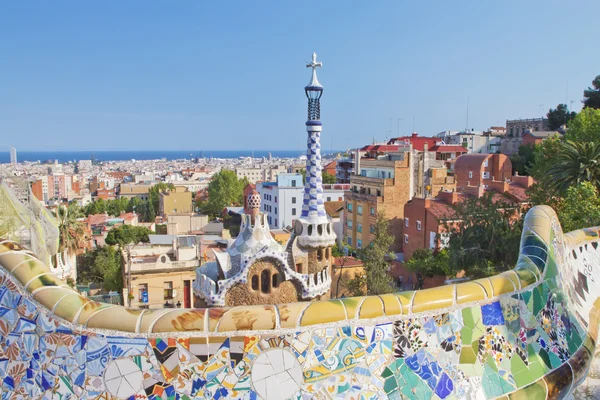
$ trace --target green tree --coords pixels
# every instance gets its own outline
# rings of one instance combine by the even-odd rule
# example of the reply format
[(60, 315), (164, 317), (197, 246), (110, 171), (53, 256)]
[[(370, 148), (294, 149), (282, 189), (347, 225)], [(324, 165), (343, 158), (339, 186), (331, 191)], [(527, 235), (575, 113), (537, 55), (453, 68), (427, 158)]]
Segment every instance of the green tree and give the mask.
[(454, 207), (456, 214), (452, 220), (461, 222), (445, 226), (450, 235), (447, 249), (449, 257), (449, 275), (454, 274), (464, 269), (467, 275), (475, 277), (493, 274), (510, 269), (515, 265), (518, 256), (522, 226), (522, 218), (517, 217), (514, 205), (501, 201), (495, 201), (493, 192), (487, 192), (480, 198), (470, 198)]
[(374, 229), (374, 238), (368, 247), (362, 251), (361, 258), (363, 262), (365, 273), (367, 292), (370, 295), (376, 295), (394, 292), (394, 285), (392, 279), (388, 273), (389, 265), (389, 258), (394, 256), (389, 251), (390, 247), (394, 241), (393, 236), (388, 233), (388, 223), (387, 219), (383, 213), (378, 213)]
[(600, 141), (600, 109), (588, 108), (584, 109), (569, 123), (569, 127), (566, 134), (566, 139), (579, 142), (596, 142)]
[(570, 120), (574, 119), (577, 113), (569, 111), (567, 104), (558, 104), (557, 109), (550, 109), (547, 114), (549, 129), (552, 130), (556, 130), (560, 128), (562, 124), (567, 125)]
[(557, 157), (563, 146), (563, 140), (558, 135), (547, 139), (534, 147), (534, 160), (531, 168), (526, 168), (526, 172), (535, 179), (536, 183), (527, 191), (532, 204), (546, 204), (551, 206), (555, 205), (556, 198), (552, 187), (552, 183), (547, 173), (548, 169), (556, 162)]
[(324, 184), (335, 184), (336, 182), (336, 177), (324, 171), (323, 170), (322, 176), (322, 180)]
[(86, 228), (84, 223), (77, 221), (76, 205), (72, 205), (67, 207), (61, 205), (54, 211), (58, 222), (59, 236), (59, 252), (65, 252), (69, 255), (75, 254), (84, 240), (86, 240)]
[(591, 182), (596, 188), (600, 188), (600, 142), (573, 142), (569, 141), (564, 143), (554, 162), (547, 170), (547, 183), (554, 191), (554, 193), (561, 195), (566, 193), (567, 189), (572, 186), (576, 186), (584, 182)]
[(117, 248), (106, 246), (97, 250), (93, 260), (92, 275), (102, 278), (103, 289), (107, 291), (121, 291), (123, 287), (122, 260), (121, 252)]
[(430, 249), (416, 249), (411, 258), (405, 264), (408, 269), (413, 272), (422, 274), (423, 276), (430, 277), (437, 275), (452, 276), (457, 273), (451, 269), (449, 265), (449, 253), (445, 250), (435, 253)]
[(558, 210), (558, 216), (564, 231), (569, 232), (578, 229), (586, 228), (600, 225), (600, 197), (597, 189), (591, 182), (584, 182), (576, 186), (573, 186), (567, 189), (566, 194)]
[(152, 222), (155, 220), (156, 216), (156, 209), (153, 201), (148, 200), (147, 202), (146, 200), (145, 214), (145, 218), (146, 222)]
[(535, 150), (535, 147), (530, 145), (523, 145), (519, 147), (518, 153), (512, 156), (511, 159), (513, 171), (518, 173), (520, 175), (526, 175), (529, 169), (533, 166)]
[(592, 81), (592, 87), (588, 87), (584, 92), (584, 98), (583, 102), (584, 104), (584, 108), (589, 108), (600, 109), (600, 74)]
[(107, 235), (105, 241), (109, 245), (117, 245), (122, 248), (126, 245), (131, 243), (135, 244), (140, 243), (148, 243), (149, 239), (148, 235), (154, 233), (146, 227), (141, 226), (121, 225), (110, 230)]
[(209, 196), (207, 213), (213, 215), (217, 215), (227, 206), (237, 206), (243, 204), (243, 190), (248, 183), (248, 178), (238, 179), (234, 171), (228, 170), (222, 170), (213, 176), (208, 186), (208, 194)]
[(116, 217), (120, 215), (120, 209), (118, 201), (114, 200), (108, 200), (106, 203), (106, 211), (108, 215)]

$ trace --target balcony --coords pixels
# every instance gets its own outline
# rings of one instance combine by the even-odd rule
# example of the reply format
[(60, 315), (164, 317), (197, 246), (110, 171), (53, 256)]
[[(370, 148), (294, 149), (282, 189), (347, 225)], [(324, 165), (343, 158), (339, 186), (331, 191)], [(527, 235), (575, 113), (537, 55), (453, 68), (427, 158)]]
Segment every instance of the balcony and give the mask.
[(351, 185), (364, 186), (394, 186), (394, 178), (386, 178), (366, 177), (355, 174), (350, 175), (350, 181)]
[[(191, 269), (195, 268), (199, 266), (199, 260), (177, 261), (171, 261), (161, 262), (159, 259), (155, 262), (131, 262), (131, 273), (146, 273), (154, 271), (165, 270), (172, 270)], [(128, 268), (127, 264), (124, 268)]]

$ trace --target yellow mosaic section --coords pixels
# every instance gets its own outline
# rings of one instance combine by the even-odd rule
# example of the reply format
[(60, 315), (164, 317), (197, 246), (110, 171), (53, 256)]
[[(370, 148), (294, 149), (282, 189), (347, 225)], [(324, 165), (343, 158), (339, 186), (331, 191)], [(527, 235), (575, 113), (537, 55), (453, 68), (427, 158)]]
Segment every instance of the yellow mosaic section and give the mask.
[[(0, 265), (10, 272), (33, 296), (37, 301), (57, 315), (68, 321), (88, 327), (138, 333), (182, 332), (187, 331), (207, 333), (294, 328), (357, 319), (366, 319), (405, 315), (449, 308), (491, 299), (500, 295), (521, 290), (537, 282), (540, 278), (539, 269), (526, 257), (521, 256), (515, 269), (492, 277), (459, 284), (443, 286), (429, 289), (374, 296), (370, 296), (268, 306), (255, 306), (226, 308), (137, 310), (91, 301), (78, 293), (52, 274), (48, 267), (14, 242), (0, 242)], [(526, 229), (541, 238), (545, 243), (550, 244), (551, 219), (556, 215), (550, 207), (542, 206), (531, 210), (526, 217)], [(576, 243), (598, 235), (598, 231), (588, 229), (567, 234), (564, 239)]]

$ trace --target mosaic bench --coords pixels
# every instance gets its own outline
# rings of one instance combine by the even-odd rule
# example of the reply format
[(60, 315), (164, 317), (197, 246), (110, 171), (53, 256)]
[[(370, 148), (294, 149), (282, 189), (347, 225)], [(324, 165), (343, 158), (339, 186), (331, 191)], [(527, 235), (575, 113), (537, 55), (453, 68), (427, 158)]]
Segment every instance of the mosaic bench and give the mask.
[(515, 269), (490, 278), (418, 291), (292, 304), (224, 308), (139, 310), (91, 301), (70, 288), (31, 253), (12, 242), (0, 241), (0, 393), (3, 399), (57, 398), (126, 399), (288, 399), (368, 399), (372, 398), (411, 399), (503, 398), (518, 399), (563, 398), (585, 379), (594, 355), (600, 311), (598, 229), (581, 230), (564, 235), (553, 210), (545, 205), (533, 208), (526, 216), (519, 258)]

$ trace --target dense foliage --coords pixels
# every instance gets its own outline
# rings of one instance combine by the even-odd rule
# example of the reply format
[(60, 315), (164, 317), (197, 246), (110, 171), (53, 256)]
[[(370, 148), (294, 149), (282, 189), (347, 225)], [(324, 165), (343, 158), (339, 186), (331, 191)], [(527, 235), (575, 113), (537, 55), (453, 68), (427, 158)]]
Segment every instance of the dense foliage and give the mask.
[(584, 92), (584, 108), (591, 108), (600, 109), (600, 74), (592, 81), (592, 87), (588, 87)]
[(412, 272), (422, 274), (423, 276), (430, 277), (437, 275), (451, 276), (456, 274), (456, 271), (450, 268), (450, 259), (448, 251), (444, 249), (436, 253), (429, 249), (420, 248), (415, 251), (410, 259), (406, 262), (405, 266)]
[(105, 240), (106, 244), (111, 245), (116, 245), (123, 247), (128, 244), (148, 243), (149, 239), (148, 235), (154, 233), (149, 229), (142, 226), (122, 225), (112, 229), (109, 231)]
[(78, 282), (86, 284), (91, 282), (100, 283), (105, 291), (121, 291), (123, 287), (122, 262), (122, 256), (120, 251), (115, 247), (109, 246), (105, 246), (86, 253), (79, 258), (78, 267)]
[(552, 130), (557, 130), (563, 125), (568, 125), (569, 121), (575, 118), (577, 114), (574, 112), (569, 111), (567, 104), (559, 104), (556, 109), (550, 109), (547, 114), (549, 129)]
[(213, 216), (219, 215), (224, 208), (228, 206), (238, 206), (243, 205), (243, 190), (249, 183), (246, 177), (239, 179), (234, 171), (228, 170), (222, 170), (213, 176), (208, 186), (208, 194), (209, 198), (207, 202), (200, 204), (201, 212)]

